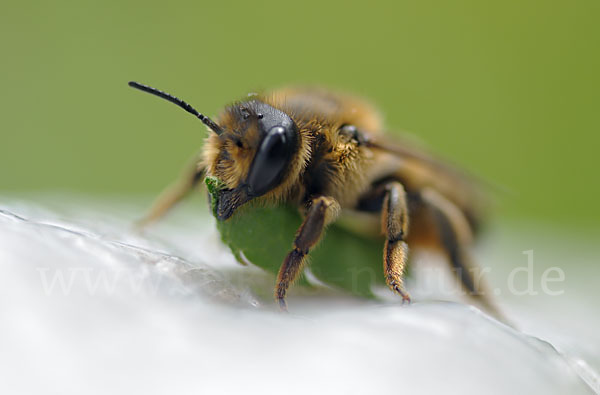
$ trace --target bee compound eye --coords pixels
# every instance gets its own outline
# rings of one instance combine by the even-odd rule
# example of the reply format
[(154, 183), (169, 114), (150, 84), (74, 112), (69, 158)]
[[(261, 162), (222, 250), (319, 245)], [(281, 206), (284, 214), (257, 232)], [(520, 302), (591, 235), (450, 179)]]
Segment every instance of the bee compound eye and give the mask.
[(286, 167), (293, 155), (294, 147), (294, 140), (284, 126), (273, 126), (267, 133), (254, 157), (247, 179), (249, 194), (255, 196), (259, 196), (276, 186), (280, 182)]

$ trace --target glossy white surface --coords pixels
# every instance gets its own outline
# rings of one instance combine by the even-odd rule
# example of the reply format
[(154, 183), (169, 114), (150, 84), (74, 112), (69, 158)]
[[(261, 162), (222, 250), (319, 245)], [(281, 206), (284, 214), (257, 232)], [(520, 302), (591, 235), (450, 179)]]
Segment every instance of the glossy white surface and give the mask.
[[(570, 253), (541, 234), (518, 228), (520, 238), (505, 237), (508, 224), (488, 238), (478, 253), (494, 271), (490, 275), (504, 311), (528, 335), (497, 322), (476, 309), (460, 303), (433, 301), (444, 295), (431, 295), (423, 278), (426, 265), (418, 266), (409, 285), (417, 301), (403, 308), (390, 298), (379, 302), (357, 300), (331, 290), (295, 291), (289, 299), (291, 314), (280, 314), (270, 300), (272, 279), (256, 268), (239, 266), (219, 242), (210, 218), (189, 205), (161, 224), (141, 234), (131, 231), (129, 223), (144, 210), (132, 202), (104, 204), (78, 199), (34, 204), (31, 200), (5, 200), (0, 215), (0, 393), (140, 393), (213, 394), (246, 393), (269, 394), (332, 393), (349, 394), (385, 393), (436, 394), (588, 394), (598, 390), (599, 350), (598, 311), (592, 307), (599, 294), (589, 278), (598, 274), (598, 266), (583, 261), (562, 265), (566, 273), (563, 296), (519, 296), (508, 294), (502, 283), (515, 263), (524, 266), (527, 258), (521, 252), (533, 247), (540, 259), (549, 256), (536, 271), (558, 264), (562, 254), (583, 260), (585, 250)], [(588, 248), (589, 259), (598, 259)]]

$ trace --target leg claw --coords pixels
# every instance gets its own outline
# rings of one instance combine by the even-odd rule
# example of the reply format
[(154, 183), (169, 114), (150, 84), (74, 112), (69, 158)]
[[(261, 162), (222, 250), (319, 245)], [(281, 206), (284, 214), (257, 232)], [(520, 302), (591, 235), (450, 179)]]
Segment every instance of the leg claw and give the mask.
[(286, 300), (282, 298), (283, 299), (277, 299), (278, 301), (279, 306), (280, 310), (282, 313), (286, 313), (288, 312)]

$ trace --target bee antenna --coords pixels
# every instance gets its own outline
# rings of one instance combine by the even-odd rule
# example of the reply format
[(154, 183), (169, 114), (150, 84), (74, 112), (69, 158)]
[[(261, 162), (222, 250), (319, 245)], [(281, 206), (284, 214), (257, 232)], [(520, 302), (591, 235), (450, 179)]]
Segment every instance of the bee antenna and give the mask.
[(128, 82), (129, 86), (151, 94), (162, 98), (170, 102), (175, 104), (183, 109), (188, 112), (192, 114), (202, 121), (206, 126), (218, 135), (222, 134), (222, 130), (220, 126), (213, 121), (208, 117), (200, 113), (189, 104), (182, 100), (167, 93), (149, 86), (145, 85), (132, 81)]

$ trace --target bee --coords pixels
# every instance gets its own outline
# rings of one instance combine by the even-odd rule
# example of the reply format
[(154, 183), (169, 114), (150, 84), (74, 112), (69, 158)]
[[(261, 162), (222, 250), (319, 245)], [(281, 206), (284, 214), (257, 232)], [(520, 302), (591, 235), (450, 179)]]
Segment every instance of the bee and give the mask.
[(250, 200), (268, 206), (290, 204), (298, 207), (303, 219), (289, 252), (282, 263), (277, 277), (274, 295), (282, 311), (287, 309), (286, 294), (290, 286), (299, 276), (311, 251), (324, 236), (326, 227), (345, 213), (363, 213), (361, 217), (376, 221), (384, 239), (382, 257), (383, 275), (389, 288), (406, 302), (411, 300), (403, 281), (410, 248), (433, 248), (443, 253), (465, 291), (490, 312), (496, 312), (470, 251), (483, 216), (485, 199), (477, 183), (463, 172), (404, 141), (393, 139), (382, 133), (384, 129), (378, 112), (367, 102), (355, 97), (316, 88), (286, 88), (265, 94), (251, 95), (226, 107), (214, 122), (182, 100), (154, 88), (131, 81), (129, 86), (168, 100), (198, 118), (209, 130), (200, 158), (192, 163), (177, 183), (161, 195), (144, 221), (148, 223), (158, 219), (206, 176), (215, 177), (225, 185), (218, 193), (216, 216), (218, 221), (226, 221)]

